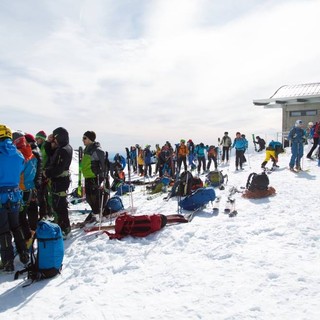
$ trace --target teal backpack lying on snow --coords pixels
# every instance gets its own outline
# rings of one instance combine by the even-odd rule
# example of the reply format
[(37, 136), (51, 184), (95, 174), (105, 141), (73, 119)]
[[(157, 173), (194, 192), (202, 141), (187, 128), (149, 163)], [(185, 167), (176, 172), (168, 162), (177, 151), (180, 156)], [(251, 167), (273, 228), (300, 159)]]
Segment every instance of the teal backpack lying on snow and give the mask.
[(25, 272), (29, 273), (27, 278), (33, 281), (54, 277), (61, 271), (64, 254), (64, 246), (61, 228), (57, 224), (47, 221), (39, 221), (37, 227), (34, 237), (31, 252), (31, 261), (25, 269), (16, 272), (15, 279)]

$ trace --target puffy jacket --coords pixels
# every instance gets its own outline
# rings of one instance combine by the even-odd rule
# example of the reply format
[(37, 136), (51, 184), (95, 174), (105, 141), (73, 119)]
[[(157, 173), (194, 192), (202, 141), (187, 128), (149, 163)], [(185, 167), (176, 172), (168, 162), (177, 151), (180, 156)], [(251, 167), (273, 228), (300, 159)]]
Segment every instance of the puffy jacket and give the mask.
[(53, 131), (53, 135), (57, 140), (58, 144), (57, 148), (53, 150), (54, 152), (52, 156), (50, 156), (49, 162), (45, 170), (45, 174), (47, 178), (53, 179), (65, 176), (69, 174), (69, 169), (72, 159), (73, 150), (69, 143), (69, 136), (67, 130), (61, 127), (59, 127)]
[(180, 156), (184, 156), (188, 155), (188, 148), (185, 144), (181, 144), (177, 146), (178, 150), (178, 157)]
[(205, 157), (205, 153), (207, 149), (202, 142), (201, 144), (197, 145), (195, 149), (196, 155), (199, 157)]
[(225, 147), (230, 147), (232, 143), (231, 138), (228, 136), (223, 136), (221, 140), (220, 146), (221, 145)]
[(246, 140), (243, 138), (235, 138), (233, 144), (232, 143), (232, 148), (235, 148), (237, 150), (241, 150), (245, 151), (247, 146)]

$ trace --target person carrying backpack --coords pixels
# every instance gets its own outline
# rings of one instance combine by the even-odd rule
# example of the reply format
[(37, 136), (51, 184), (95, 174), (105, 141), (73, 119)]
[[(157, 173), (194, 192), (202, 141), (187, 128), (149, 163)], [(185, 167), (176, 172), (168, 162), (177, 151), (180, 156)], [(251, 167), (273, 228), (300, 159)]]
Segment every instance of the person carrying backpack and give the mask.
[(243, 161), (244, 153), (246, 149), (247, 143), (246, 145), (246, 140), (241, 137), (241, 133), (239, 132), (236, 133), (236, 138), (235, 138), (233, 143), (230, 149), (235, 148), (236, 152), (235, 161), (236, 170), (239, 170), (239, 166), (241, 171), (242, 169), (243, 171)]
[(203, 172), (203, 174), (206, 170), (206, 162), (205, 153), (207, 150), (206, 146), (201, 142), (200, 144), (196, 146), (195, 151), (197, 157), (198, 163), (197, 172), (198, 170), (198, 175), (200, 175), (201, 167), (202, 164)]
[(302, 129), (303, 124), (302, 120), (296, 120), (295, 125), (290, 131), (288, 136), (288, 140), (291, 141), (291, 149), (292, 155), (290, 160), (289, 165), (291, 171), (301, 170), (301, 159), (303, 156), (305, 138), (305, 132), (303, 128)]
[(266, 153), (265, 160), (262, 162), (261, 167), (263, 170), (270, 159), (273, 163), (272, 168), (272, 170), (280, 166), (277, 165), (279, 154), (284, 152), (284, 150), (282, 145), (280, 142), (272, 140), (266, 149)]
[(19, 213), (22, 200), (22, 193), (19, 187), (20, 180), (20, 176), (24, 168), (24, 157), (17, 149), (12, 140), (12, 132), (10, 128), (5, 125), (0, 125), (0, 210), (0, 250), (1, 260), (0, 269), (9, 272), (14, 271), (14, 250), (12, 244), (12, 236), (13, 236), (20, 259), (23, 264), (27, 263), (29, 259), (29, 255), (27, 249), (25, 240), (19, 221)]
[(19, 186), (23, 193), (23, 203), (22, 208), (19, 213), (19, 220), (24, 236), (27, 241), (31, 240), (33, 234), (30, 227), (29, 219), (30, 217), (32, 222), (33, 231), (35, 231), (38, 219), (37, 204), (32, 205), (32, 202), (36, 202), (36, 190), (41, 184), (41, 161), (39, 161), (33, 152), (31, 146), (27, 142), (25, 136), (21, 136), (13, 141), (14, 144), (24, 157), (25, 161), (23, 171), (20, 177), (20, 181)]
[(187, 171), (187, 162), (188, 148), (185, 143), (185, 141), (186, 140), (182, 139), (180, 140), (180, 144), (177, 145), (177, 169), (179, 173), (181, 168), (182, 162), (184, 166), (184, 171)]
[(209, 146), (207, 153), (208, 155), (207, 172), (208, 171), (210, 170), (211, 162), (215, 163), (214, 164), (214, 165), (216, 171), (218, 166), (217, 161), (217, 148), (213, 145)]

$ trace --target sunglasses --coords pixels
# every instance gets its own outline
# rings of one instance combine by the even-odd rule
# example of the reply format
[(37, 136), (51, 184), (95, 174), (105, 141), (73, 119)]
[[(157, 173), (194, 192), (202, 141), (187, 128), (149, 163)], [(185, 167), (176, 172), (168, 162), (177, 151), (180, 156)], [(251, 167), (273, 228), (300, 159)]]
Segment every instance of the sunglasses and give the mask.
[(82, 139), (82, 140), (86, 140), (88, 138), (84, 136)]

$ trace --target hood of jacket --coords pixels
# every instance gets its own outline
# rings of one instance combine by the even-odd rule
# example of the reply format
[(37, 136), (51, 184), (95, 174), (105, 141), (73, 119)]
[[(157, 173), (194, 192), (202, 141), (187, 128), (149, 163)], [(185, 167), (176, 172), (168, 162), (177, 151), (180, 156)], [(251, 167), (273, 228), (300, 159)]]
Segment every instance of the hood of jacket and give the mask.
[(57, 127), (53, 132), (53, 135), (54, 137), (57, 141), (60, 147), (62, 147), (68, 144), (69, 144), (69, 136), (68, 132), (65, 128), (61, 127)]
[(11, 139), (6, 139), (1, 141), (0, 142), (0, 153), (4, 154), (9, 156), (16, 155), (17, 151), (17, 149), (15, 145), (13, 143)]

